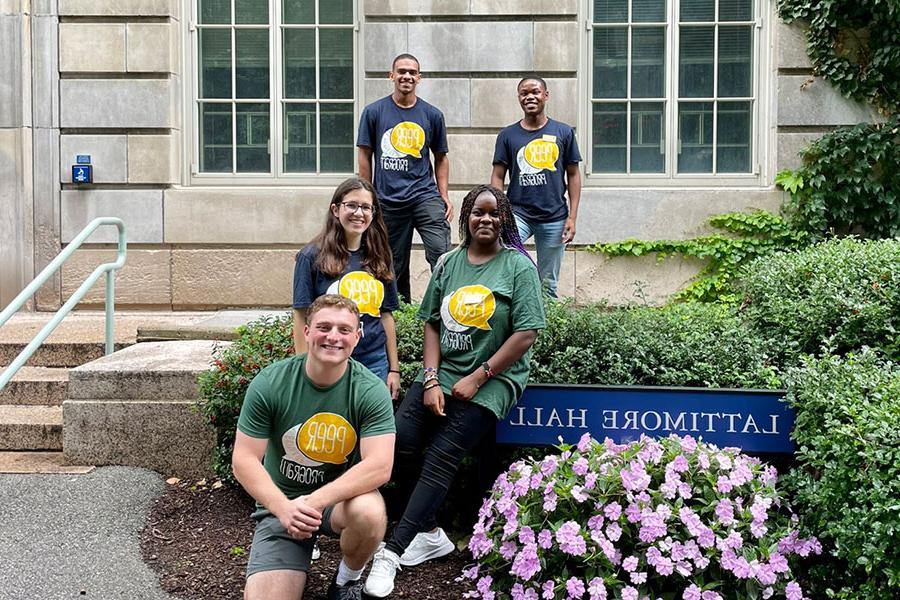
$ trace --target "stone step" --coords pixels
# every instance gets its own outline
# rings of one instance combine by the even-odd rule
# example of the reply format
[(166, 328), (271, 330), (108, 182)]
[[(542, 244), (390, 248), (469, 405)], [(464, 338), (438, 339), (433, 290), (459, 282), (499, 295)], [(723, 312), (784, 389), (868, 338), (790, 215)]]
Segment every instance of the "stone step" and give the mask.
[(62, 450), (62, 406), (30, 406), (0, 405), (0, 450)]
[[(0, 392), (0, 405), (34, 405), (57, 406), (61, 405), (66, 396), (68, 384), (68, 368), (41, 367), (23, 366), (6, 386)], [(5, 369), (0, 366), (0, 374)]]
[[(46, 342), (39, 347), (27, 362), (27, 366), (54, 367), (74, 367), (99, 358), (105, 355), (105, 342), (77, 342), (67, 341), (65, 342)], [(9, 365), (28, 344), (20, 341), (0, 343), (0, 365)], [(127, 347), (131, 343), (114, 343), (115, 351)]]
[(85, 474), (94, 470), (95, 466), (79, 465), (71, 465), (66, 463), (62, 452), (47, 451), (39, 452), (0, 451), (0, 473), (7, 474)]

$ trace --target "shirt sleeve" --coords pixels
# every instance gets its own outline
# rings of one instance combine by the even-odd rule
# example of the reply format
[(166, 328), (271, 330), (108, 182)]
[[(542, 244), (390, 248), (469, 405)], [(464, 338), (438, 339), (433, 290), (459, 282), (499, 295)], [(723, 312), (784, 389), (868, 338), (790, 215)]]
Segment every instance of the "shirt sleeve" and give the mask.
[(446, 154), (449, 150), (448, 145), (445, 122), (443, 114), (438, 110), (434, 108), (434, 113), (432, 120), (432, 138), (430, 148), (434, 153)]
[(387, 388), (380, 380), (372, 384), (365, 392), (361, 401), (363, 405), (360, 433), (360, 438), (390, 433), (394, 433), (396, 429), (392, 402)]
[(315, 285), (314, 281), (315, 273), (312, 267), (312, 259), (306, 252), (302, 251), (296, 255), (293, 282), (293, 300), (292, 307), (298, 309), (304, 309), (309, 307), (315, 299), (315, 295), (314, 291)]
[(576, 136), (573, 129), (569, 128), (568, 133), (565, 151), (564, 164), (567, 165), (580, 163), (582, 159), (578, 146)]
[(271, 434), (271, 412), (268, 397), (271, 393), (267, 375), (264, 369), (254, 377), (247, 389), (237, 424), (237, 429), (248, 436), (259, 439), (268, 439)]
[(501, 131), (496, 138), (494, 154), (492, 164), (500, 164), (509, 167), (510, 163), (509, 154), (506, 142), (506, 137), (503, 131)]
[(440, 320), (440, 315), (441, 297), (443, 286), (443, 276), (445, 272), (446, 262), (450, 254), (446, 254), (439, 259), (435, 270), (432, 274), (418, 311), (417, 318), (427, 322), (434, 322)]
[(382, 312), (391, 312), (397, 310), (399, 307), (399, 301), (396, 282), (396, 278), (389, 281), (382, 281), (384, 288), (384, 299), (381, 307)]
[(356, 145), (368, 147), (374, 149), (375, 145), (373, 144), (372, 139), (375, 135), (374, 130), (374, 118), (372, 105), (365, 107), (360, 118)]
[(512, 303), (512, 319), (513, 331), (519, 331), (543, 329), (546, 325), (543, 304), (543, 295), (537, 270), (531, 262), (522, 255), (517, 253)]

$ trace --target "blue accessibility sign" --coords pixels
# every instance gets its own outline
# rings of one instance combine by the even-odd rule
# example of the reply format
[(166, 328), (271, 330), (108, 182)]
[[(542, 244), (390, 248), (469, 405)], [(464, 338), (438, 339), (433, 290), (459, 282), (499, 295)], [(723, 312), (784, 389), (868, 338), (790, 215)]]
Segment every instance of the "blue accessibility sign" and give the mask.
[(92, 165), (72, 165), (72, 183), (79, 184), (88, 184), (92, 183)]

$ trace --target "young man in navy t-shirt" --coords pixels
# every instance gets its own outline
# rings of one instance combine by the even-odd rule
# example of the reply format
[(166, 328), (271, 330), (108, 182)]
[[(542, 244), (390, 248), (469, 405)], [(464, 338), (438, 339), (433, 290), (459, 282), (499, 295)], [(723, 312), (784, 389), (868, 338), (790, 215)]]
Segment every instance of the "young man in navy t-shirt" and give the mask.
[(574, 238), (576, 230), (575, 225), (581, 191), (581, 180), (579, 165), (581, 158), (573, 129), (568, 125), (551, 119), (544, 114), (545, 104), (549, 96), (546, 83), (541, 77), (528, 77), (521, 80), (517, 87), (518, 99), (525, 116), (521, 120), (502, 129), (496, 140), (491, 185), (503, 190), (506, 176), (509, 172), (509, 184), (506, 192), (511, 202), (522, 242), (534, 235), (537, 254), (539, 276), (546, 292), (551, 298), (556, 298), (559, 272), (566, 244)]
[[(394, 59), (389, 77), (394, 85), (394, 93), (365, 107), (360, 119), (357, 141), (359, 175), (374, 185), (383, 209), (383, 218), (388, 231), (399, 295), (406, 301), (410, 301), (410, 278), (409, 265), (413, 229), (417, 230), (424, 244), (426, 259), (433, 269), (438, 258), (449, 249), (452, 212), (448, 191), (449, 165), (446, 129), (442, 112), (416, 96), (416, 88), (421, 78), (418, 59), (409, 54), (401, 54)], [(429, 159), (429, 154), (434, 154), (434, 167)]]

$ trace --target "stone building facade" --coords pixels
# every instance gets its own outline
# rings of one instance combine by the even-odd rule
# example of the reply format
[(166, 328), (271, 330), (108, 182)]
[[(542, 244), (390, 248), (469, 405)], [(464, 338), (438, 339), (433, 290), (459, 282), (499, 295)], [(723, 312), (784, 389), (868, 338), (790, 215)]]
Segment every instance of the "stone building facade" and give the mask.
[[(0, 305), (4, 305), (95, 216), (118, 216), (126, 222), (129, 243), (128, 262), (117, 278), (117, 306), (174, 309), (288, 305), (294, 254), (319, 228), (333, 187), (353, 170), (355, 128), (363, 105), (390, 92), (387, 76), (393, 55), (407, 51), (419, 57), (424, 76), (418, 94), (443, 110), (449, 133), (452, 199), (457, 203), (472, 185), (488, 181), (496, 132), (521, 116), (514, 90), (520, 77), (536, 72), (550, 83), (549, 116), (575, 125), (584, 161), (584, 186), (576, 242), (566, 254), (559, 293), (579, 300), (630, 301), (637, 281), (649, 299), (660, 300), (690, 278), (699, 266), (678, 260), (610, 259), (583, 250), (588, 244), (629, 239), (687, 238), (701, 232), (710, 214), (755, 208), (778, 209), (783, 195), (772, 185), (777, 171), (797, 165), (797, 150), (829, 128), (875, 119), (871, 110), (840, 97), (827, 82), (811, 77), (802, 31), (779, 23), (772, 0), (99, 0), (0, 0)], [(94, 267), (114, 255), (114, 230), (98, 232), (35, 297), (37, 310), (58, 307)], [(93, 184), (73, 184), (71, 168), (77, 155), (91, 155)], [(414, 251), (414, 294), (422, 291), (429, 275), (421, 251)], [(89, 306), (103, 302), (100, 284), (85, 301)]]

